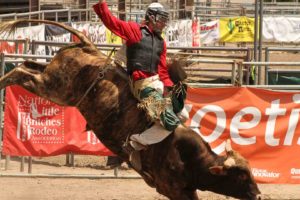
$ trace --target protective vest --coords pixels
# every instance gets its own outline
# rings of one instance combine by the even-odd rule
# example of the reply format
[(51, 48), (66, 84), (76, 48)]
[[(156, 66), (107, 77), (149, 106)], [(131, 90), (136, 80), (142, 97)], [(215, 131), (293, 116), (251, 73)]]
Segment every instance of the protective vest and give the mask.
[(133, 71), (138, 70), (139, 70), (152, 73), (157, 73), (158, 71), (158, 66), (163, 49), (164, 45), (164, 43), (163, 39), (160, 35), (154, 34), (156, 33), (152, 34), (146, 27), (141, 27), (142, 37), (142, 39), (137, 43), (127, 46), (127, 69), (129, 74), (132, 74)]

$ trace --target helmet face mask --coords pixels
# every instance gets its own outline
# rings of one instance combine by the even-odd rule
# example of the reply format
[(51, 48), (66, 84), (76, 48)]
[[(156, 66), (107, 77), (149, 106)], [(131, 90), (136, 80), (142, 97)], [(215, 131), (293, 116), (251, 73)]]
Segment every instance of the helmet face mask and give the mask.
[(154, 18), (154, 22), (160, 22), (166, 24), (168, 22), (169, 18), (169, 14), (160, 3), (151, 3), (147, 9), (145, 19), (149, 21), (151, 18), (152, 15)]
[(163, 11), (158, 11), (156, 15), (156, 22), (160, 21), (161, 22), (165, 23), (166, 24), (169, 20), (169, 14), (167, 12)]

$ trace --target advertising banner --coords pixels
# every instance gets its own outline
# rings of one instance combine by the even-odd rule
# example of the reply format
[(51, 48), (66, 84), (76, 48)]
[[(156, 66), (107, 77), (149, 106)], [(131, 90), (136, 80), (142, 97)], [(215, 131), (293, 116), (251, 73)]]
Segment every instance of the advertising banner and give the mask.
[[(71, 33), (57, 26), (51, 25), (45, 25), (45, 39), (46, 41), (59, 42), (71, 42)], [(47, 46), (46, 52), (47, 50), (47, 55), (55, 55), (57, 52), (61, 47), (53, 46)]]
[(220, 42), (253, 42), (254, 40), (254, 18), (242, 17), (234, 17), (232, 18), (220, 18)]
[(166, 29), (166, 33), (165, 38), (167, 46), (172, 47), (180, 46), (179, 45), (179, 29), (177, 21), (171, 21), (168, 25)]
[[(72, 27), (82, 32), (95, 44), (106, 43), (106, 28), (103, 24), (97, 23), (72, 23)], [(78, 38), (76, 38), (73, 34), (72, 36), (72, 40), (75, 42), (79, 42)]]
[[(289, 183), (300, 184), (300, 128), (299, 122), (300, 108), (300, 93), (290, 92), (278, 92), (251, 88), (241, 87), (239, 88), (189, 88), (185, 107), (189, 113), (189, 120), (186, 125), (190, 127), (209, 143), (215, 153), (219, 154), (224, 153), (226, 139), (230, 139), (233, 148), (245, 157), (249, 162), (255, 179), (261, 183)], [(105, 155), (113, 155), (100, 142), (92, 132), (85, 132), (85, 120), (75, 108), (67, 108), (58, 106), (49, 101), (33, 95), (17, 86), (7, 88), (5, 114), (3, 153), (9, 155), (21, 155), (44, 156), (57, 155), (72, 152), (80, 154)]]
[(70, 152), (79, 154), (100, 155), (113, 155), (96, 137), (92, 131), (85, 131), (86, 123), (84, 119), (76, 108), (59, 106), (49, 101), (30, 93), (18, 86), (11, 86), (6, 89), (6, 99), (4, 125), (3, 153), (7, 155), (24, 156), (47, 156), (63, 154)]
[(176, 47), (180, 47), (178, 46), (185, 47), (191, 47), (193, 46), (193, 42), (195, 39), (193, 34), (197, 34), (197, 31), (193, 29), (193, 27), (194, 25), (195, 28), (196, 24), (193, 25), (193, 22), (192, 20), (181, 20), (179, 21), (171, 21), (166, 28), (165, 34), (165, 38), (167, 46)]
[(223, 153), (226, 139), (231, 139), (233, 149), (241, 153), (244, 157), (248, 159), (251, 166), (253, 174), (256, 180), (261, 183), (300, 183), (300, 127), (299, 123), (300, 105), (300, 93), (286, 92), (277, 92), (266, 90), (241, 87), (243, 88), (217, 88), (195, 89), (189, 88), (188, 93), (188, 99), (185, 106), (189, 110), (190, 120), (188, 124), (208, 142), (216, 153)]
[(194, 20), (192, 23), (192, 46), (195, 47), (200, 47), (200, 21), (198, 20)]
[[(17, 28), (14, 37), (16, 39), (29, 39), (30, 41), (34, 40), (39, 41), (45, 41), (45, 25), (36, 25), (38, 26), (33, 26), (21, 28)], [(37, 45), (35, 51), (34, 55), (46, 55), (45, 46), (43, 45)], [(28, 51), (30, 52), (25, 52), (28, 54), (32, 54), (31, 50)], [(44, 61), (44, 59), (38, 59), (38, 61)]]
[(219, 30), (219, 20), (215, 20), (217, 21), (206, 22), (208, 23), (201, 24), (200, 30), (200, 34), (201, 44), (212, 44), (216, 42), (219, 42), (220, 37)]
[[(1, 41), (0, 42), (0, 53), (7, 53), (12, 54), (16, 53), (23, 54), (24, 47), (22, 43), (16, 44), (15, 42)], [(0, 34), (0, 40), (12, 40), (14, 39), (14, 35), (13, 33), (9, 34), (8, 32), (4, 32)]]
[(286, 42), (299, 43), (300, 41), (300, 18), (294, 17), (287, 17), (281, 16), (279, 17), (264, 17), (263, 20), (263, 41), (266, 42)]
[(23, 48), (24, 48), (22, 44), (17, 44), (14, 42), (1, 41), (0, 44), (0, 53), (4, 53), (8, 54), (6, 53), (12, 54), (17, 53), (22, 54), (23, 52)]
[[(122, 38), (116, 35), (110, 31), (111, 30), (106, 29), (106, 43), (109, 44), (117, 44), (121, 45), (122, 43)], [(106, 55), (109, 55), (111, 52), (110, 51), (106, 51)], [(114, 55), (115, 55), (115, 53), (111, 54)], [(125, 54), (124, 57), (126, 57)]]

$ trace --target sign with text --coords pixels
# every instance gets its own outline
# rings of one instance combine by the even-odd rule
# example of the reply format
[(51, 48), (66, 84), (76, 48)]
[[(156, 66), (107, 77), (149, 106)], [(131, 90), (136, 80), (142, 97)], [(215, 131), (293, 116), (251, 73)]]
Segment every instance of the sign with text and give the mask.
[(250, 18), (243, 16), (242, 17), (222, 18), (220, 20), (220, 41), (223, 42), (253, 42), (254, 40), (254, 18)]
[[(251, 88), (241, 87), (239, 88), (189, 88), (185, 107), (189, 113), (189, 120), (187, 124), (205, 140), (209, 143), (215, 153), (220, 154), (224, 152), (226, 139), (231, 139), (233, 149), (241, 153), (250, 163), (254, 177), (261, 183), (293, 183), (300, 184), (300, 128), (299, 122), (300, 108), (300, 93), (292, 92), (278, 92)], [(25, 155), (42, 156), (57, 155), (69, 152), (97, 155), (112, 155), (91, 131), (84, 132), (86, 121), (75, 108), (67, 108), (58, 106), (49, 101), (33, 95), (18, 86), (7, 87), (6, 96), (5, 119), (4, 130), (3, 153), (9, 155)]]
[(249, 160), (254, 176), (257, 181), (267, 183), (300, 183), (300, 144), (300, 127), (299, 123), (300, 105), (300, 93), (286, 92), (278, 92), (266, 90), (241, 87), (243, 88), (219, 88), (195, 89), (189, 88), (188, 93), (188, 99), (186, 103), (186, 107), (189, 111), (190, 117), (189, 125), (208, 142), (216, 153), (223, 153), (225, 146), (225, 142), (227, 138), (231, 139), (233, 148), (239, 152)]
[(113, 155), (97, 138), (92, 131), (85, 131), (86, 122), (79, 112), (76, 108), (59, 106), (47, 100), (32, 94), (17, 86), (13, 86), (6, 89), (6, 100), (4, 126), (3, 153), (9, 155), (38, 156), (44, 156), (57, 155), (72, 152), (80, 154), (105, 155)]

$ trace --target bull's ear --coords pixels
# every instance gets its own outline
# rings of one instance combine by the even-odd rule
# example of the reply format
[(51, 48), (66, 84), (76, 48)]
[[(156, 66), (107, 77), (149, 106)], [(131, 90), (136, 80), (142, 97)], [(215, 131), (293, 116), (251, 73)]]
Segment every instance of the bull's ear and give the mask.
[(211, 174), (216, 175), (223, 176), (227, 174), (227, 173), (226, 169), (222, 166), (212, 166), (214, 167), (210, 167), (209, 170)]

